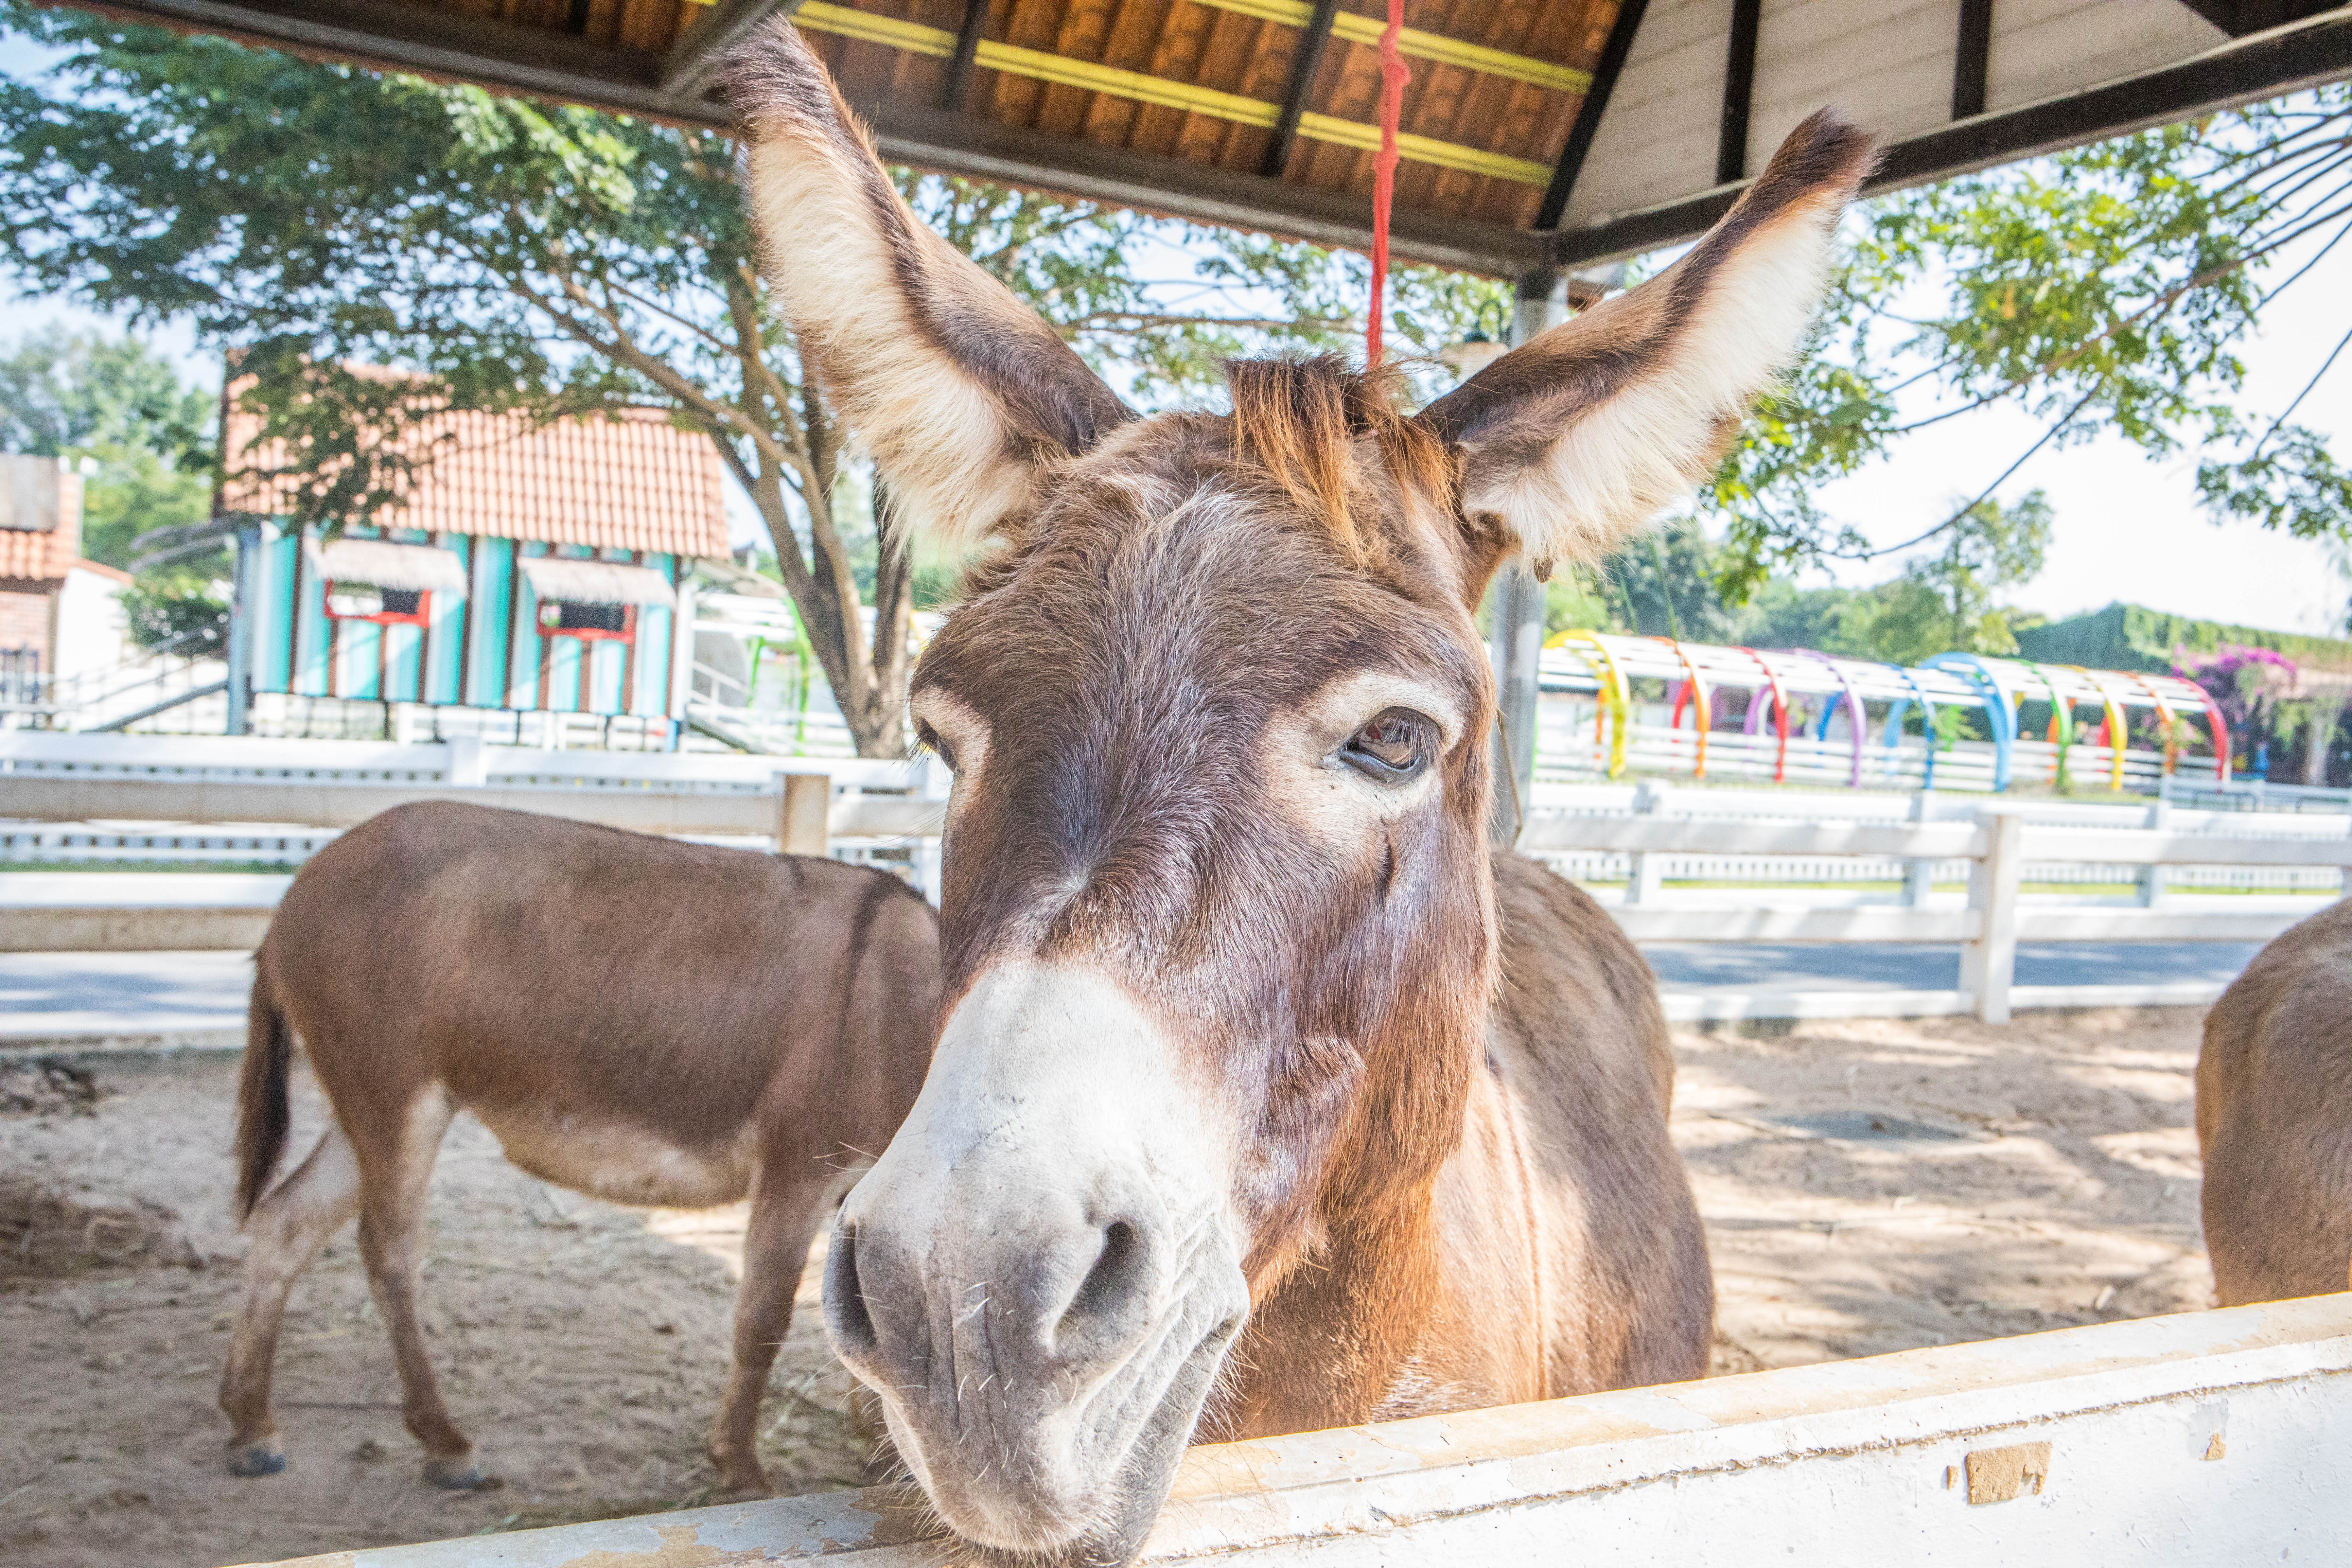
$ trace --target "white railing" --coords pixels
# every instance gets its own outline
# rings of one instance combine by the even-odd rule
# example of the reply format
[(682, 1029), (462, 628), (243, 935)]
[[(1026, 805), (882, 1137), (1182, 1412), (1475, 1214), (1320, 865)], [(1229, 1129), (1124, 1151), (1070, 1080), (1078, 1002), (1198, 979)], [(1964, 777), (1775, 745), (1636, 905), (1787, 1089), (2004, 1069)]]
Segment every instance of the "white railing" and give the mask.
[[(2352, 816), (2209, 812), (2077, 803), (1664, 789), (1652, 785), (1542, 793), (1518, 847), (1539, 858), (1624, 865), (1626, 885), (1615, 916), (1636, 940), (1657, 942), (1862, 942), (1962, 944), (1961, 984), (1935, 1005), (2001, 1022), (2016, 1005), (2062, 1005), (2055, 996), (2012, 994), (2016, 946), (2021, 941), (2267, 940), (2319, 905), (2317, 898), (2179, 897), (2179, 867), (2244, 877), (2279, 876), (2307, 894), (2338, 892), (2352, 864)], [(409, 745), (0, 733), (0, 817), (26, 825), (12, 831), (140, 834), (142, 823), (241, 844), (290, 830), (341, 830), (413, 800), (452, 799), (722, 842), (771, 843), (893, 862), (934, 895), (947, 777), (935, 763), (535, 750), (458, 742)], [(1669, 892), (1665, 882), (1691, 867), (1734, 866), (1814, 879), (1832, 863), (1903, 884), (1895, 896), (1841, 894), (1790, 902), (1787, 894)], [(2135, 888), (2130, 898), (2066, 901), (2022, 897), (2024, 884), (2086, 873)], [(1843, 820), (1790, 815), (1843, 806)], [(1935, 889), (1965, 876), (1964, 897)]]
[[(2007, 1022), (2014, 1005), (2084, 1005), (2049, 995), (2012, 995), (2019, 942), (2268, 941), (2319, 905), (2289, 910), (2237, 908), (2233, 900), (2157, 900), (2145, 907), (2026, 902), (2021, 894), (2028, 865), (2081, 863), (2149, 870), (2178, 866), (2327, 868), (2342, 882), (2352, 868), (2352, 837), (2226, 836), (2169, 829), (2032, 825), (2030, 809), (1982, 805), (1970, 821), (1790, 822), (1538, 811), (1521, 836), (1520, 849), (1540, 856), (1598, 852), (1633, 857), (1635, 868), (1616, 919), (1635, 941), (1960, 943), (1960, 983), (1934, 1010), (1970, 1012), (1989, 1023)], [(1829, 857), (1932, 867), (1965, 860), (1969, 872), (1964, 901), (1941, 908), (1916, 895), (1895, 904), (1794, 905), (1761, 900), (1664, 903), (1649, 864), (1665, 854), (1808, 859)]]

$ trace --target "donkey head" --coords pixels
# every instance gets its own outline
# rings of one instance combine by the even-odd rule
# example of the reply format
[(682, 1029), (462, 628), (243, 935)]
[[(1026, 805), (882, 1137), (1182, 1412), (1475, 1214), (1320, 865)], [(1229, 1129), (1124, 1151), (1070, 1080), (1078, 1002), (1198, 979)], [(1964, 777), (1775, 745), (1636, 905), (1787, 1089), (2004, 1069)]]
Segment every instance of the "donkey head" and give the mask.
[(1807, 122), (1721, 226), (1671, 271), (1515, 351), (1413, 418), (1394, 412), (1386, 384), (1328, 360), (1232, 365), (1232, 414), (1134, 417), (1050, 329), (911, 217), (805, 45), (779, 25), (747, 48), (730, 77), (767, 269), (811, 372), (891, 483), (900, 518), (978, 553), (959, 605), (921, 658), (910, 703), (919, 733), (955, 770), (946, 832), (943, 1032), (909, 1121), (842, 1207), (825, 1278), (826, 1324), (841, 1358), (880, 1394), (896, 1444), (947, 1525), (971, 1545), (1048, 1562), (1122, 1562), (1138, 1549), (1253, 1308), (1297, 1279), (1334, 1292), (1331, 1353), (1311, 1370), (1315, 1397), (1264, 1399), (1228, 1424), (1263, 1427), (1289, 1410), (1370, 1412), (1410, 1349), (1412, 1300), (1434, 1262), (1411, 1255), (1482, 1049), (1496, 952), (1486, 830), (1495, 691), (1472, 614), (1501, 558), (1594, 557), (1701, 475), (1804, 331), (1837, 218), (1869, 160), (1862, 134), (1827, 114)]

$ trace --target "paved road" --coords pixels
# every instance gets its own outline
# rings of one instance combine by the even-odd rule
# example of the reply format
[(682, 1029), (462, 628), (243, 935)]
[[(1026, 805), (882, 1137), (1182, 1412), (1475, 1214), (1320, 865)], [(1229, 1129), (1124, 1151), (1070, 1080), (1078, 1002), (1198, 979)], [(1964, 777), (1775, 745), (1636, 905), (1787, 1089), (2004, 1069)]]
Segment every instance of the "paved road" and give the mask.
[(252, 973), (249, 955), (240, 952), (0, 952), (0, 1045), (11, 1039), (243, 1028)]
[[(240, 952), (0, 953), (0, 1041), (100, 1034), (131, 1036), (170, 1031), (243, 1029), (251, 972), (249, 958)], [(1941, 990), (1957, 986), (1958, 946), (1877, 944), (1660, 944), (1645, 949), (1668, 992)], [(2021, 985), (2121, 984), (2204, 980), (2226, 984), (2260, 951), (2260, 944), (2213, 942), (2022, 944), (2015, 980)]]

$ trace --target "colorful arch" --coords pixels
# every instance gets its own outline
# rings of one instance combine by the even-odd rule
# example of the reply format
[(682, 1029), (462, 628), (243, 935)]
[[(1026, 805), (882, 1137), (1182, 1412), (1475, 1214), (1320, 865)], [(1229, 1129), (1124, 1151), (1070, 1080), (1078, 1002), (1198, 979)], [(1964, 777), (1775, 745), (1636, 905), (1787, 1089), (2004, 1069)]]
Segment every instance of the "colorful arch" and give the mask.
[(2126, 741), (2128, 734), (2128, 723), (2120, 702), (2100, 674), (2080, 666), (2063, 666), (2084, 677), (2099, 695), (2106, 711), (2099, 733), (2109, 738), (2107, 744), (2111, 753), (2110, 789), (2120, 794), (2124, 786)]
[[(1922, 787), (1933, 790), (1937, 755), (1937, 730), (1935, 704), (1910, 669), (1904, 666), (1889, 663), (1886, 667), (1895, 670), (1901, 676), (1922, 708), (1926, 758)], [(1885, 749), (1892, 752), (1899, 750), (1903, 722), (1912, 698), (1895, 700), (1891, 706), (1883, 742)]]
[(1711, 692), (1690, 653), (1676, 638), (1654, 638), (1673, 649), (1686, 672), (1686, 681), (1678, 684), (1674, 699), (1668, 728), (1678, 729), (1686, 699), (1693, 705), (1696, 746), (1694, 779), (1705, 779), (1711, 720)]
[[(1827, 668), (1842, 688), (1843, 701), (1849, 711), (1853, 740), (1849, 785), (1857, 788), (1861, 785), (1864, 751), (1866, 741), (1866, 710), (1855, 683), (1843, 666), (1830, 657), (1810, 649), (1790, 650)], [(1827, 730), (1836, 711), (1838, 703), (1826, 704), (1815, 729), (1814, 741), (1825, 741)]]
[(2017, 715), (1991, 667), (1980, 655), (1949, 652), (1929, 658), (1921, 668), (1951, 671), (1972, 683), (1984, 700), (1984, 709), (1994, 735), (1995, 755), (1993, 788), (1998, 792), (2005, 792), (2012, 782)]
[(1605, 743), (1608, 749), (1608, 778), (1621, 777), (1625, 768), (1630, 721), (1631, 694), (1628, 680), (1596, 633), (1577, 628), (1560, 632), (1543, 645), (1548, 648), (1567, 648), (1573, 643), (1586, 646), (1574, 649), (1591, 665), (1595, 665), (1601, 700), (1596, 711), (1596, 747)]
[[(1785, 769), (1789, 732), (1787, 699), (1778, 673), (1763, 655), (1751, 648), (1741, 647), (1738, 650), (1754, 660), (1766, 678), (1767, 687), (1771, 696), (1778, 740), (1774, 776), (1774, 783), (1785, 782)], [(1750, 700), (1743, 728), (1745, 733), (1752, 736), (1759, 732), (1763, 709), (1761, 702)]]

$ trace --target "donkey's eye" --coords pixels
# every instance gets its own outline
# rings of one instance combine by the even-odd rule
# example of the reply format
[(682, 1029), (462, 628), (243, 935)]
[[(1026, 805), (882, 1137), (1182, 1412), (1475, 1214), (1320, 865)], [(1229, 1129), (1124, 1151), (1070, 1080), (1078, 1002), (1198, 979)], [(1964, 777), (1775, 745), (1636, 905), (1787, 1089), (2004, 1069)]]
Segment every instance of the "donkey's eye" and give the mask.
[(956, 768), (956, 759), (953, 752), (930, 724), (918, 721), (915, 732), (917, 742), (939, 756), (952, 773)]
[(1407, 710), (1393, 708), (1381, 712), (1360, 728), (1342, 750), (1340, 758), (1355, 769), (1381, 783), (1405, 783), (1423, 772), (1434, 749), (1435, 726), (1430, 719)]

